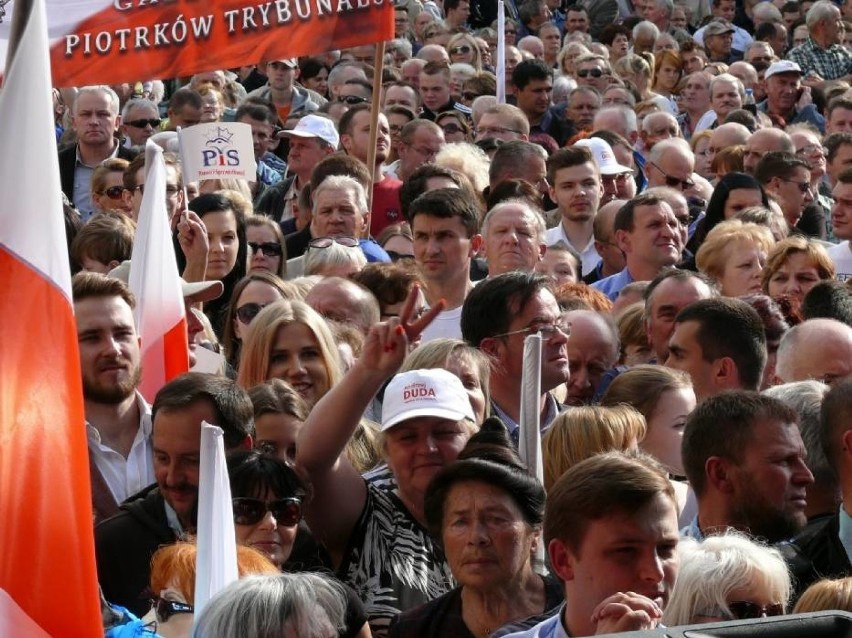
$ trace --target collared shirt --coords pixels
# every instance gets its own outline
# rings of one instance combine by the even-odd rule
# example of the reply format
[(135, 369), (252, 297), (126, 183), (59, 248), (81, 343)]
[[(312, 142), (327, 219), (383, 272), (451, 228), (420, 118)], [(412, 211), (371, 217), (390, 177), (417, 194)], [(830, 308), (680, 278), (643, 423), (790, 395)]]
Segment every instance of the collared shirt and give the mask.
[(168, 525), (178, 539), (184, 539), (184, 531), (182, 525), (176, 512), (168, 502), (164, 500), (163, 504)]
[(680, 530), (680, 534), (681, 538), (691, 538), (697, 541), (701, 541), (704, 539), (704, 535), (699, 526), (697, 513), (689, 524)]
[[(515, 422), (493, 399), (491, 405), (493, 413), (504, 423), (516, 447), (519, 445), (520, 428), (519, 423)], [(540, 430), (543, 435), (559, 413), (559, 407), (557, 402), (551, 394), (546, 394), (545, 414), (540, 423)]]
[(137, 391), (136, 403), (140, 413), (139, 425), (127, 458), (113, 449), (101, 443), (100, 433), (95, 426), (87, 421), (86, 425), (89, 452), (93, 461), (103, 477), (113, 496), (118, 503), (155, 482), (153, 466), (153, 450), (151, 438), (152, 431), (151, 408)]
[(820, 47), (810, 36), (805, 43), (793, 49), (787, 53), (787, 59), (796, 63), (800, 66), (804, 73), (815, 71), (825, 80), (833, 80), (852, 74), (852, 52), (841, 44), (835, 44), (827, 49)]
[[(808, 123), (813, 125), (818, 128), (821, 133), (825, 134), (825, 119), (817, 110), (813, 104), (809, 104), (799, 111), (795, 107), (790, 113), (785, 116), (784, 125), (800, 123)], [(757, 104), (756, 108), (760, 111), (766, 113), (773, 119), (773, 124), (779, 127), (779, 123), (775, 122), (776, 117), (768, 113), (768, 99)]]
[(545, 242), (548, 247), (561, 242), (577, 251), (581, 255), (582, 269), (582, 276), (585, 276), (592, 272), (601, 260), (594, 246), (594, 236), (591, 237), (588, 243), (584, 248), (580, 248), (572, 244), (565, 233), (563, 225), (560, 223), (555, 227), (547, 230), (545, 236)]
[[(753, 38), (746, 30), (734, 25), (735, 31), (733, 35), (732, 49), (743, 51), (753, 42)], [(694, 33), (693, 38), (700, 45), (704, 46), (704, 33), (707, 27), (702, 27)]]
[(283, 207), (281, 217), (278, 221), (283, 222), (294, 218), (294, 207), (298, 207), (299, 190), (296, 185), (296, 179), (293, 179), (287, 191), (283, 197)]
[[(76, 158), (74, 175), (73, 196), (73, 204), (80, 213), (81, 220), (85, 222), (89, 220), (93, 214), (94, 208), (91, 199), (91, 181), (94, 170), (100, 162), (92, 166), (85, 164), (80, 154), (79, 144), (76, 148)], [(112, 152), (110, 158), (117, 157), (120, 144), (116, 141)]]
[(617, 298), (621, 290), (626, 286), (634, 281), (634, 279), (626, 266), (622, 271), (593, 283), (592, 287), (607, 295), (613, 302)]
[(565, 605), (563, 604), (558, 610), (556, 614), (527, 630), (508, 634), (502, 634), (504, 638), (571, 638), (564, 625), (563, 620)]
[(842, 503), (839, 508), (839, 525), (838, 536), (840, 541), (843, 546), (850, 561), (852, 564), (852, 518), (845, 510)]

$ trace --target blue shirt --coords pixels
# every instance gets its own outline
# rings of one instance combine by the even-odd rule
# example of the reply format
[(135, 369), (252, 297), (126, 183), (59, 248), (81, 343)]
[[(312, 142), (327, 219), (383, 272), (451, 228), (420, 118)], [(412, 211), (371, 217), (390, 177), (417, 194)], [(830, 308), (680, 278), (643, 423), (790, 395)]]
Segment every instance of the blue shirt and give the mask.
[(366, 258), (369, 263), (381, 262), (386, 263), (393, 261), (384, 249), (372, 239), (360, 239), (359, 242), (360, 247)]
[(592, 288), (598, 290), (608, 296), (611, 301), (615, 301), (622, 289), (626, 286), (635, 281), (626, 266), (622, 271), (591, 284)]
[(696, 515), (689, 524), (680, 530), (680, 536), (683, 538), (691, 538), (697, 541), (701, 541), (704, 540), (704, 535), (699, 526), (698, 519), (698, 515)]
[(502, 634), (503, 638), (570, 638), (563, 624), (562, 619), (565, 605), (561, 605), (556, 614), (537, 624), (528, 630), (507, 634)]
[(847, 513), (842, 504), (839, 509), (839, 531), (838, 533), (839, 539), (845, 550), (848, 558), (852, 563), (852, 517)]

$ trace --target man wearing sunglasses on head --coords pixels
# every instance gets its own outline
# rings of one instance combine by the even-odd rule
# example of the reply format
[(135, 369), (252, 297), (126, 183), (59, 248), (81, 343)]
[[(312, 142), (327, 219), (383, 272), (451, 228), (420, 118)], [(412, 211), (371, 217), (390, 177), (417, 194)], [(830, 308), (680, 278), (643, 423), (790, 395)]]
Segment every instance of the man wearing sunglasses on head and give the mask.
[(143, 146), (149, 137), (158, 131), (162, 121), (157, 106), (150, 100), (142, 98), (135, 98), (128, 101), (122, 110), (122, 120), (121, 131), (124, 137), (124, 146), (128, 148)]
[(151, 556), (161, 545), (171, 543), (194, 532), (198, 493), (201, 425), (202, 421), (219, 426), (224, 430), (225, 451), (251, 447), (253, 408), (248, 394), (227, 378), (199, 373), (186, 373), (167, 384), (157, 394), (152, 409), (153, 470), (156, 482), (122, 503), (119, 514), (96, 526), (95, 536), (98, 577), (106, 599), (124, 606), (140, 616), (148, 610), (148, 601), (144, 593), (149, 584)]

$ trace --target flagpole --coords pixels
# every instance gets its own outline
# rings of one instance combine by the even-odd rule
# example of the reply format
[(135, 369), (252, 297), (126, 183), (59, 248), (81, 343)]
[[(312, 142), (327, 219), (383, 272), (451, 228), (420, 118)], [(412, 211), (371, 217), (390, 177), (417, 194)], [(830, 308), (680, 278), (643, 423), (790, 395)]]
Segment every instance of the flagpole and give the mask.
[[(186, 166), (185, 155), (182, 133), (182, 127), (177, 126), (176, 131), (178, 139), (180, 158), (182, 167)], [(185, 173), (183, 173), (182, 185), (184, 208), (186, 210), (189, 202), (187, 184), (187, 177)], [(180, 211), (181, 217), (184, 213), (184, 211)]]
[[(542, 338), (540, 332), (526, 337), (524, 345), (521, 387), (519, 454), (531, 474), (537, 478), (539, 482), (543, 483), (543, 465), (540, 428), (541, 394), (541, 362)], [(544, 569), (544, 545), (540, 543), (536, 554), (537, 568)]]
[(497, 53), (497, 65), (496, 69), (497, 83), (496, 97), (499, 104), (503, 104), (506, 102), (505, 77), (505, 11), (504, 0), (498, 0)]
[(371, 187), (368, 192), (368, 210), (372, 208), (373, 187), (376, 181), (376, 173), (375, 160), (377, 152), (378, 122), (380, 111), (382, 84), (382, 77), (384, 61), (385, 41), (377, 42), (374, 60), (374, 65), (373, 86), (371, 108), (370, 139), (368, 149), (368, 166), (371, 176)]

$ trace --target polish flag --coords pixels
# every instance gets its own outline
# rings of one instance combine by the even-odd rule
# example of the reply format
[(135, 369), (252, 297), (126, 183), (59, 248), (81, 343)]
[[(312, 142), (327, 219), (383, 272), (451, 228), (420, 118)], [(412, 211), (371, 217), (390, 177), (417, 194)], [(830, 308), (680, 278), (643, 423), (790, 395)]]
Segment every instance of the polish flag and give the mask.
[(146, 174), (144, 191), (130, 263), (129, 286), (136, 297), (135, 320), (141, 343), (142, 365), (142, 378), (138, 389), (149, 402), (153, 402), (158, 390), (172, 379), (189, 370), (187, 326), (184, 301), (169, 225), (169, 216), (166, 205), (166, 170), (161, 147), (149, 140), (146, 147)]
[(71, 295), (71, 284), (53, 123), (45, 0), (15, 0), (16, 11), (0, 106), (0, 161), (0, 300), (0, 549), (0, 636), (28, 637), (103, 636), (98, 593), (93, 534), (93, 517), (79, 356)]

